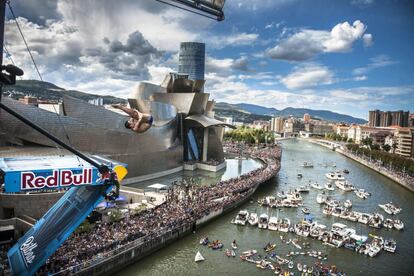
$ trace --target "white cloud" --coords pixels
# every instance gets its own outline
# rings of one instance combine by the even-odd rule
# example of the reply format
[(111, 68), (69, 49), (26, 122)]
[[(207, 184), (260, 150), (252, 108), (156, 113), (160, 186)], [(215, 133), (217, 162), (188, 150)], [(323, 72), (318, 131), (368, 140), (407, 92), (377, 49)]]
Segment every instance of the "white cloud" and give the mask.
[[(363, 37), (366, 27), (361, 21), (357, 20), (351, 25), (347, 22), (340, 23), (333, 27), (331, 31), (303, 29), (287, 38), (283, 40), (273, 48), (267, 50), (267, 53), (271, 58), (292, 61), (302, 61), (310, 59), (321, 53), (341, 53), (351, 51), (354, 43)], [(365, 40), (372, 42), (372, 35), (368, 34), (365, 38)]]
[(389, 57), (386, 55), (378, 55), (370, 59), (370, 63), (365, 67), (360, 67), (353, 70), (353, 74), (356, 75), (363, 75), (369, 73), (371, 70), (396, 64), (398, 63), (397, 61), (393, 60)]
[(361, 6), (366, 6), (370, 5), (374, 3), (374, 0), (352, 0), (351, 3), (352, 5)]
[(218, 49), (221, 49), (228, 46), (241, 46), (252, 45), (258, 41), (259, 35), (255, 33), (249, 33), (241, 32), (243, 33), (239, 33), (223, 36), (209, 36), (207, 40), (206, 38), (206, 43), (209, 45), (207, 46)]
[(372, 34), (364, 34), (362, 38), (363, 40), (364, 45), (365, 47), (369, 47), (373, 45), (373, 39)]
[(289, 89), (299, 89), (313, 87), (320, 85), (326, 85), (334, 83), (334, 75), (327, 67), (319, 65), (310, 64), (300, 67), (296, 67), (294, 71), (285, 77), (281, 78), (281, 82)]
[(353, 80), (358, 81), (363, 81), (367, 79), (367, 76), (363, 75), (361, 76), (357, 76), (353, 78)]

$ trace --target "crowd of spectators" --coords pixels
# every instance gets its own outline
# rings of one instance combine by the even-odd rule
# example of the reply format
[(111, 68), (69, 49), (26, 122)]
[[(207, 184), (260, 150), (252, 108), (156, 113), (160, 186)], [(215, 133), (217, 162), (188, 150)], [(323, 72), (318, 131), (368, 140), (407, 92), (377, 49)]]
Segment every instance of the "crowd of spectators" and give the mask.
[[(280, 168), (280, 161), (281, 149), (277, 145), (263, 148), (256, 148), (245, 145), (244, 152), (254, 158), (260, 158), (263, 162), (262, 167), (237, 177), (206, 186), (199, 186), (195, 185), (171, 188), (167, 193), (165, 202), (157, 207), (135, 214), (129, 214), (117, 222), (96, 223), (88, 233), (75, 233), (52, 255), (44, 266), (38, 271), (37, 275), (48, 275), (61, 272), (67, 275), (84, 267), (105, 259), (113, 254), (114, 250), (118, 251), (138, 241), (144, 241), (169, 230), (176, 229), (184, 225), (194, 225), (196, 221), (217, 210), (236, 203), (251, 194), (257, 186), (277, 174)], [(225, 143), (226, 152), (235, 152), (239, 147), (230, 143)]]

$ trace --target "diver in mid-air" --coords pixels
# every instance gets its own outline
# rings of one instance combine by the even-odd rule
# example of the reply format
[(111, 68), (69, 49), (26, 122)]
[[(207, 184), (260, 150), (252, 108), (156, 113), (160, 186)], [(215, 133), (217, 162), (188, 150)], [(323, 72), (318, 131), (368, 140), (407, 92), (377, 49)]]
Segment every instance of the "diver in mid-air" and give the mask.
[(113, 104), (112, 107), (119, 109), (123, 111), (128, 114), (131, 118), (127, 121), (125, 123), (125, 127), (132, 130), (133, 131), (138, 133), (142, 133), (148, 130), (152, 126), (153, 122), (153, 116), (150, 114), (142, 113), (135, 109), (128, 108), (120, 104)]

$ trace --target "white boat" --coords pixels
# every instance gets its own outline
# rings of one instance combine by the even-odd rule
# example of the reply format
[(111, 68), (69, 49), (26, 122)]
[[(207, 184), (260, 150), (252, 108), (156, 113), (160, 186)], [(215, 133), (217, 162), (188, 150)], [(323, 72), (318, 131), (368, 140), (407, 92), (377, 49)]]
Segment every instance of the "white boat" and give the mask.
[(384, 246), (383, 246), (385, 251), (392, 252), (390, 253), (395, 253), (396, 249), (396, 242), (393, 240), (385, 240)]
[(252, 226), (254, 226), (258, 224), (258, 215), (255, 213), (250, 213), (248, 220), (249, 224)]
[(246, 257), (250, 257), (256, 254), (257, 254), (257, 250), (247, 250), (249, 251), (245, 251), (241, 253), (241, 255)]
[(302, 165), (302, 167), (307, 168), (313, 168), (313, 163), (309, 162), (304, 162)]
[(259, 228), (262, 229), (266, 229), (268, 226), (268, 221), (269, 219), (267, 214), (261, 214), (259, 218), (258, 225)]
[(368, 225), (371, 227), (379, 229), (382, 228), (383, 223), (384, 219), (384, 218), (381, 214), (377, 213), (376, 213), (372, 215), (368, 222)]
[(360, 213), (360, 218), (359, 216), (358, 222), (365, 224), (368, 224), (369, 220), (371, 219), (372, 215), (367, 213)]
[(325, 175), (328, 179), (335, 180), (345, 180), (344, 176), (339, 172), (332, 172), (328, 173)]
[(318, 194), (316, 198), (317, 203), (321, 204), (325, 203), (325, 202), (327, 198), (327, 197), (326, 195), (322, 193), (323, 194)]
[(236, 218), (231, 222), (237, 225), (245, 225), (248, 219), (249, 214), (247, 210), (242, 210), (237, 214)]
[(318, 182), (315, 182), (311, 184), (311, 187), (315, 189), (322, 190), (323, 189), (323, 185), (322, 187)]
[(277, 193), (277, 197), (284, 199), (288, 196), (283, 192), (285, 191), (282, 191)]
[(288, 268), (291, 269), (295, 266), (294, 265), (293, 261), (290, 261), (288, 264)]
[(195, 262), (200, 262), (205, 260), (205, 258), (201, 255), (202, 254), (198, 251), (195, 256)]
[(384, 242), (383, 238), (377, 236), (371, 235), (373, 238), (371, 245), (365, 253), (366, 254), (371, 257), (373, 257), (377, 255), (381, 250), (383, 248)]
[(403, 230), (404, 228), (404, 224), (401, 220), (397, 219), (395, 219), (393, 223), (394, 224), (394, 228), (396, 228), (398, 230)]
[(279, 224), (281, 221), (276, 217), (270, 217), (268, 223), (268, 229), (273, 231), (277, 231), (278, 229)]
[(307, 186), (300, 186), (300, 187), (296, 189), (296, 191), (302, 193), (306, 193), (310, 191), (309, 187)]
[(292, 242), (291, 242), (296, 248), (301, 249), (303, 248), (298, 244), (298, 240), (292, 240)]
[(344, 203), (344, 207), (349, 208), (353, 207), (352, 206), (352, 204), (351, 200), (347, 199), (349, 200), (345, 200)]
[(371, 194), (367, 192), (363, 189), (359, 189), (357, 190), (356, 190), (353, 192), (357, 195), (356, 196), (362, 199), (367, 199), (370, 195)]
[(302, 212), (305, 214), (310, 214), (310, 209), (306, 207), (304, 207), (303, 209), (302, 207)]
[(344, 191), (350, 192), (348, 191), (353, 191), (355, 188), (352, 184), (347, 181), (335, 181), (335, 185), (340, 189)]
[(291, 223), (289, 218), (284, 218), (281, 223), (279, 227), (279, 231), (287, 233), (288, 232), (289, 232), (290, 225)]
[(297, 270), (298, 268), (299, 272), (302, 272), (302, 268), (303, 268), (301, 263), (297, 263)]
[(391, 203), (383, 204), (382, 204), (377, 205), (384, 210), (387, 213), (391, 215), (394, 215), (399, 213), (403, 210), (401, 208), (397, 207), (390, 202)]
[(331, 182), (327, 182), (325, 185), (325, 189), (331, 191), (335, 190), (335, 189)]

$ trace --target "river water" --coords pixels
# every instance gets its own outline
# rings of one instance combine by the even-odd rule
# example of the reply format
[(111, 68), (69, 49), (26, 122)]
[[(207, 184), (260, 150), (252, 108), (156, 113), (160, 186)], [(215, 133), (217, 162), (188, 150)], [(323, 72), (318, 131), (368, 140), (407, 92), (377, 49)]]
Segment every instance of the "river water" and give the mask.
[[(362, 224), (324, 215), (320, 206), (315, 199), (319, 191), (312, 189), (309, 194), (302, 194), (304, 199), (304, 205), (310, 208), (312, 214), (317, 221), (328, 226), (335, 222), (340, 222), (357, 230), (357, 234), (367, 235), (371, 233), (387, 238), (394, 238), (397, 243), (397, 250), (395, 254), (382, 251), (373, 259), (344, 248), (331, 248), (309, 238), (301, 238), (301, 240), (310, 242), (310, 248), (328, 254), (328, 260), (323, 263), (333, 264), (350, 275), (414, 275), (414, 194), (381, 175), (339, 154), (318, 145), (298, 140), (288, 140), (282, 142), (283, 151), (281, 171), (277, 177), (262, 185), (254, 195), (251, 201), (246, 203), (236, 210), (213, 221), (200, 229), (195, 233), (175, 242), (159, 251), (126, 268), (116, 275), (275, 275), (269, 270), (262, 270), (249, 263), (243, 262), (238, 258), (229, 258), (224, 255), (224, 251), (215, 251), (199, 245), (200, 238), (206, 235), (211, 239), (221, 239), (224, 243), (224, 248), (229, 248), (232, 240), (236, 239), (239, 246), (239, 252), (251, 249), (258, 249), (259, 253), (264, 254), (263, 247), (268, 242), (276, 243), (276, 253), (283, 256), (290, 251), (298, 251), (293, 245), (281, 243), (280, 232), (264, 230), (249, 226), (236, 226), (230, 223), (231, 219), (242, 209), (263, 213), (268, 212), (276, 216), (275, 209), (262, 208), (256, 203), (258, 198), (268, 195), (274, 195), (279, 191), (287, 191), (304, 184), (309, 180), (316, 180), (323, 185), (326, 181), (325, 174), (333, 170), (347, 169), (351, 172), (346, 178), (355, 185), (372, 193), (371, 197), (365, 200), (360, 199), (353, 193), (343, 192), (337, 189), (329, 193), (339, 200), (351, 199), (354, 211), (371, 212), (377, 211), (387, 217), (391, 216), (381, 210), (377, 205), (391, 201), (402, 207), (403, 211), (394, 217), (401, 218), (405, 224), (404, 231), (385, 229), (376, 230)], [(285, 209), (280, 212), (280, 217), (289, 217), (294, 224), (304, 218), (300, 208)], [(304, 263), (310, 265), (316, 262), (314, 258), (301, 255), (293, 259), (296, 268), (296, 262)], [(199, 263), (194, 263), (194, 257), (197, 251), (201, 252), (207, 261)], [(306, 161), (314, 162), (314, 168), (302, 169), (301, 164)], [(324, 168), (325, 163), (336, 163), (336, 168)], [(303, 178), (299, 180), (296, 176), (299, 172), (303, 174)], [(284, 234), (292, 238), (297, 237), (293, 234)], [(296, 269), (292, 269), (296, 275), (300, 275)], [(231, 166), (226, 169), (238, 169)]]

